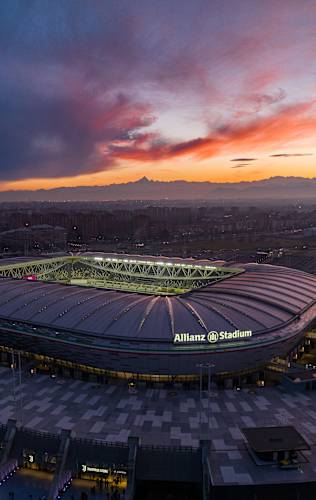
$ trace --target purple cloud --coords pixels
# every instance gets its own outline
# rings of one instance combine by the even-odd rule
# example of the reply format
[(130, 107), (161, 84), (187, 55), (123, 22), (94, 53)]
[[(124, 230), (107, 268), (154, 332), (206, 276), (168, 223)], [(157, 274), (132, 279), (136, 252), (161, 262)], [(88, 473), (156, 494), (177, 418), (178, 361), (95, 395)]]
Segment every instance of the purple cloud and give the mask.
[(279, 154), (272, 154), (269, 156), (275, 158), (284, 157), (296, 157), (307, 156), (311, 156), (314, 154), (312, 153), (283, 153)]

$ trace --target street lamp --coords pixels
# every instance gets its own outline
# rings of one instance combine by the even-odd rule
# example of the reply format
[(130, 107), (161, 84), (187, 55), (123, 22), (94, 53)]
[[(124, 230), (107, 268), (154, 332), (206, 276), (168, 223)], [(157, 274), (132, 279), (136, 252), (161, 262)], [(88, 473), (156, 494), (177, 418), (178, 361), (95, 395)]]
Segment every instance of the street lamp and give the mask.
[(199, 369), (200, 382), (199, 387), (200, 385), (200, 416), (199, 420), (200, 430), (201, 433), (202, 419), (202, 395), (203, 389), (202, 385), (203, 377), (203, 369), (206, 369), (207, 371), (208, 382), (207, 386), (208, 398), (207, 397), (208, 403), (207, 409), (208, 411), (208, 437), (210, 437), (210, 419), (211, 415), (210, 408), (211, 383), (211, 369), (216, 367), (216, 365), (212, 363), (208, 362), (209, 363), (203, 363), (196, 365)]
[[(20, 351), (14, 351), (14, 349), (11, 349), (11, 363), (10, 365), (12, 377), (12, 393), (14, 406), (15, 418), (19, 421), (20, 419), (20, 424), (23, 425), (23, 411), (22, 378), (21, 359), (21, 355)], [(16, 367), (18, 371), (18, 388), (16, 382)], [(19, 390), (19, 394), (17, 394), (17, 390)], [(17, 401), (17, 397), (19, 398)]]

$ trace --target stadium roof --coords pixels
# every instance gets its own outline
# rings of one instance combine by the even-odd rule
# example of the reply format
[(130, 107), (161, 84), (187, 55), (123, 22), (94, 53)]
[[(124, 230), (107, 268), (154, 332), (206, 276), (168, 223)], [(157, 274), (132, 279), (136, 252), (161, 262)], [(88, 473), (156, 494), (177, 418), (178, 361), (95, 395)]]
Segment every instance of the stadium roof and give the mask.
[(37, 281), (17, 280), (5, 278), (0, 279), (0, 318), (46, 326), (56, 329), (65, 329), (105, 337), (144, 341), (171, 341), (177, 332), (207, 333), (212, 330), (221, 331), (252, 330), (254, 336), (280, 329), (298, 317), (316, 301), (316, 277), (296, 270), (270, 265), (240, 264), (244, 272), (177, 296), (146, 295), (138, 293), (67, 285)]

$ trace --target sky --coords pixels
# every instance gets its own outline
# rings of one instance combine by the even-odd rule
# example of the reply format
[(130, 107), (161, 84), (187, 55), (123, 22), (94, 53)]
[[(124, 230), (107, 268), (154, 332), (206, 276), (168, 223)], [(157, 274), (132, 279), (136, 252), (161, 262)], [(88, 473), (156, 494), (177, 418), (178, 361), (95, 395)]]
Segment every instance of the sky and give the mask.
[(144, 176), (156, 180), (183, 179), (197, 181), (233, 182), (283, 176), (316, 177), (316, 0), (17, 0), (0, 0), (0, 190), (49, 188), (61, 186), (96, 185), (134, 181)]

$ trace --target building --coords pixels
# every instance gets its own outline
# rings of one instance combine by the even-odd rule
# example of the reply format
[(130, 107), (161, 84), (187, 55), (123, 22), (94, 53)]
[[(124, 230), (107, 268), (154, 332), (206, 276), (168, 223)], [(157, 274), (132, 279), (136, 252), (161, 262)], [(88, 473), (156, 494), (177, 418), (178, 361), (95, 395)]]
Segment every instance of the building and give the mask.
[(129, 378), (174, 379), (190, 380), (199, 376), (200, 365), (211, 364), (213, 373), (222, 377), (259, 371), (275, 357), (285, 356), (299, 345), (306, 331), (316, 319), (316, 277), (297, 270), (263, 264), (220, 265), (216, 262), (174, 258), (89, 253), (74, 256), (22, 261), (6, 260), (0, 268), (0, 327), (2, 350), (14, 348), (43, 361), (65, 363), (73, 370), (89, 367), (101, 373)]
[(32, 253), (48, 251), (51, 252), (58, 251), (65, 251), (67, 239), (67, 230), (63, 227), (57, 226), (53, 226), (46, 224), (41, 224), (39, 225), (27, 226), (9, 230), (0, 233), (0, 245), (1, 251), (8, 252), (23, 252), (27, 255)]

